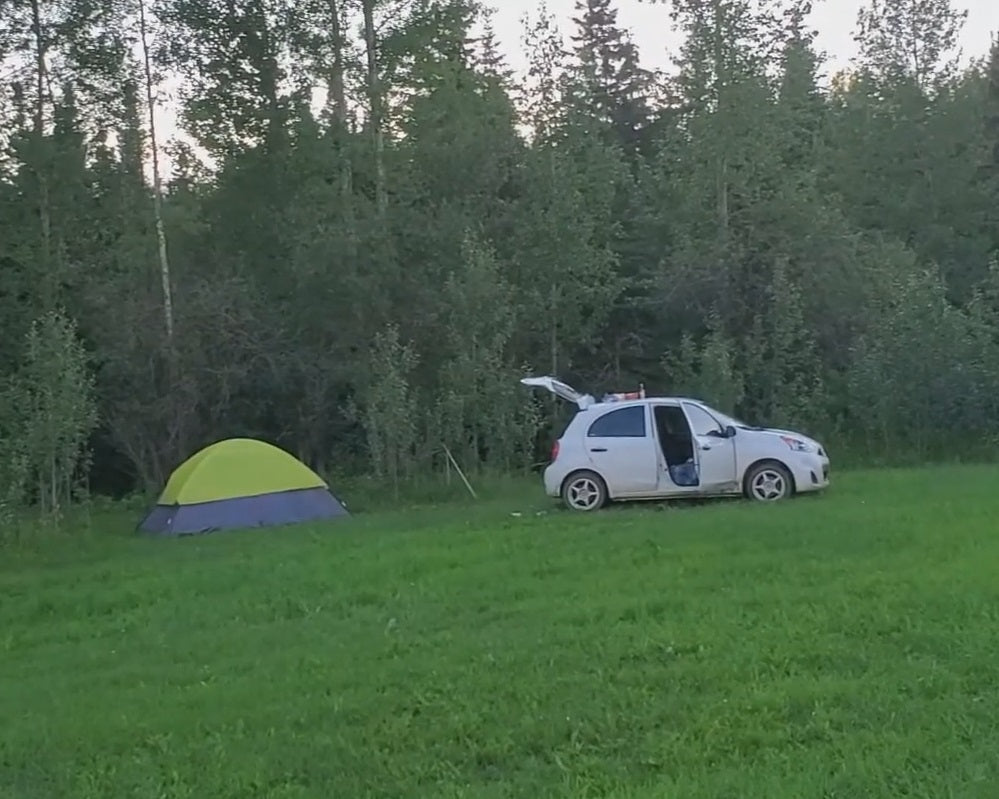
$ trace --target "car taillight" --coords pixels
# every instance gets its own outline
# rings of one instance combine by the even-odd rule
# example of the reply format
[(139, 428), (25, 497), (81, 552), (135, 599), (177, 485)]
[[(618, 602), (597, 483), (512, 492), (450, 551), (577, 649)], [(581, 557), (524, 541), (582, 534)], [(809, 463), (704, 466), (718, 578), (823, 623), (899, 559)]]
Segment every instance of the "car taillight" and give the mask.
[(555, 461), (557, 458), (559, 453), (560, 445), (557, 439), (552, 446), (551, 455), (551, 461)]

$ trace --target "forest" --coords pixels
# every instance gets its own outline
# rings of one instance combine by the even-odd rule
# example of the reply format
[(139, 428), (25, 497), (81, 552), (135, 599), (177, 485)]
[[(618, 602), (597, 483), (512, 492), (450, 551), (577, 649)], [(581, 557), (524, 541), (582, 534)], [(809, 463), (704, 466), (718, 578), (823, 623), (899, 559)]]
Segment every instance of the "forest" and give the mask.
[[(859, 56), (850, 69), (831, 75), (815, 44), (807, 0), (672, 0), (660, 4), (663, 27), (683, 34), (671, 70), (649, 71), (609, 0), (578, 0), (575, 20), (563, 30), (542, 4), (523, 24), (526, 75), (508, 68), (484, 4), (458, 0), (0, 0), (0, 503), (59, 508), (83, 491), (113, 495), (157, 489), (176, 464), (207, 443), (229, 436), (254, 436), (279, 444), (326, 474), (363, 473), (396, 485), (444, 468), (444, 447), (467, 469), (513, 472), (544, 458), (558, 424), (554, 405), (517, 384), (525, 374), (554, 374), (582, 389), (694, 395), (749, 422), (794, 427), (868, 462), (987, 456), (999, 435), (999, 53), (958, 53), (963, 16), (948, 0), (871, 1), (855, 24)], [(162, 124), (167, 106), (176, 110), (177, 128)]]

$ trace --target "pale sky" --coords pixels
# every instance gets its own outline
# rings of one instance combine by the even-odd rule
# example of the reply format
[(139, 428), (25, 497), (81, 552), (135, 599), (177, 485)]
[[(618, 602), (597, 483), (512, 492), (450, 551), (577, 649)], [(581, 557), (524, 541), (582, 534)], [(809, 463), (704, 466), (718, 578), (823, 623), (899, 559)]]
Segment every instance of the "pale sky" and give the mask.
[[(619, 25), (630, 32), (641, 53), (645, 68), (668, 70), (682, 40), (672, 28), (668, 5), (637, 0), (616, 0)], [(869, 4), (869, 0), (814, 0), (811, 27), (818, 32), (817, 47), (827, 54), (826, 73), (848, 67), (857, 50), (852, 38), (859, 10)], [(527, 60), (522, 43), (525, 13), (536, 19), (540, 3), (535, 0), (486, 0), (496, 9), (493, 19), (494, 29), (511, 68), (520, 73), (526, 69)], [(960, 42), (964, 62), (987, 55), (994, 32), (999, 34), (999, 0), (952, 0), (954, 8), (969, 11)], [(567, 43), (574, 30), (575, 0), (545, 0), (548, 12), (555, 15), (560, 30)], [(166, 139), (177, 137), (188, 139), (177, 127), (173, 105), (169, 100), (157, 108), (161, 135)], [(167, 96), (172, 95), (173, 81), (168, 81)], [(170, 172), (169, 158), (164, 158), (166, 174)]]
[[(670, 61), (667, 50), (676, 50), (681, 40), (672, 29), (667, 5), (636, 0), (617, 0), (619, 26), (630, 31), (641, 52), (646, 68), (668, 68)], [(847, 66), (856, 50), (852, 38), (859, 10), (868, 4), (867, 0), (815, 0), (811, 26), (819, 32), (817, 46), (829, 55), (829, 68), (838, 69)], [(969, 11), (961, 42), (964, 58), (984, 56), (988, 53), (992, 34), (999, 31), (999, 0), (954, 0), (953, 7)], [(496, 8), (494, 27), (509, 57), (510, 66), (519, 71), (526, 66), (521, 40), (523, 28), (521, 20), (526, 12), (535, 17), (539, 3), (531, 0), (492, 0), (488, 3)], [(556, 16), (561, 31), (566, 38), (572, 32), (575, 0), (547, 0), (548, 11)]]

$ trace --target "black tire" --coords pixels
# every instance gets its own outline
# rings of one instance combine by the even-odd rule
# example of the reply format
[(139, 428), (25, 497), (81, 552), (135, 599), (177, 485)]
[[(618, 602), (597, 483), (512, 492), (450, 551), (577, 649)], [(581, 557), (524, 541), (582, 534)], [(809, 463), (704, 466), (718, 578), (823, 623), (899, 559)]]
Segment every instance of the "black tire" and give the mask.
[(744, 482), (744, 494), (749, 499), (760, 502), (776, 502), (793, 497), (795, 490), (793, 477), (788, 469), (782, 464), (776, 461), (763, 461), (750, 467), (746, 474)]
[(591, 512), (599, 510), (606, 505), (608, 498), (608, 492), (604, 480), (594, 472), (585, 470), (571, 473), (563, 483), (561, 493), (562, 501), (569, 510), (580, 512)]

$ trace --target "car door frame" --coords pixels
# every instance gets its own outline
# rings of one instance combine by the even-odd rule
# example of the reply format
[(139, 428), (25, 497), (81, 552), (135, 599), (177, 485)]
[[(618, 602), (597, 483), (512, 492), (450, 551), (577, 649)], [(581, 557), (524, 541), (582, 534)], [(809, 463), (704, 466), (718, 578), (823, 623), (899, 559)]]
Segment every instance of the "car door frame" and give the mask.
[[(698, 471), (699, 489), (701, 493), (711, 494), (739, 492), (738, 454), (735, 437), (726, 434), (726, 426), (704, 404), (690, 400), (682, 400), (680, 405), (691, 431), (695, 462)], [(717, 426), (717, 435), (699, 435), (687, 407), (693, 407), (707, 415)], [(705, 479), (705, 461), (716, 467), (720, 464), (721, 479), (715, 475), (708, 474), (713, 478), (710, 482)], [(723, 468), (727, 460), (728, 469)]]
[[(655, 446), (658, 460), (658, 485), (655, 497), (674, 498), (695, 495), (700, 492), (700, 485), (688, 486), (680, 485), (674, 482), (669, 470), (669, 464), (662, 446), (658, 427), (659, 423), (655, 413), (656, 408), (665, 407), (678, 409), (682, 415), (691, 433), (692, 442), (693, 444), (693, 432), (690, 425), (690, 421), (682, 407), (681, 401), (676, 399), (657, 399), (649, 402), (650, 414), (654, 427)], [(694, 446), (693, 459), (696, 467), (696, 446)]]

